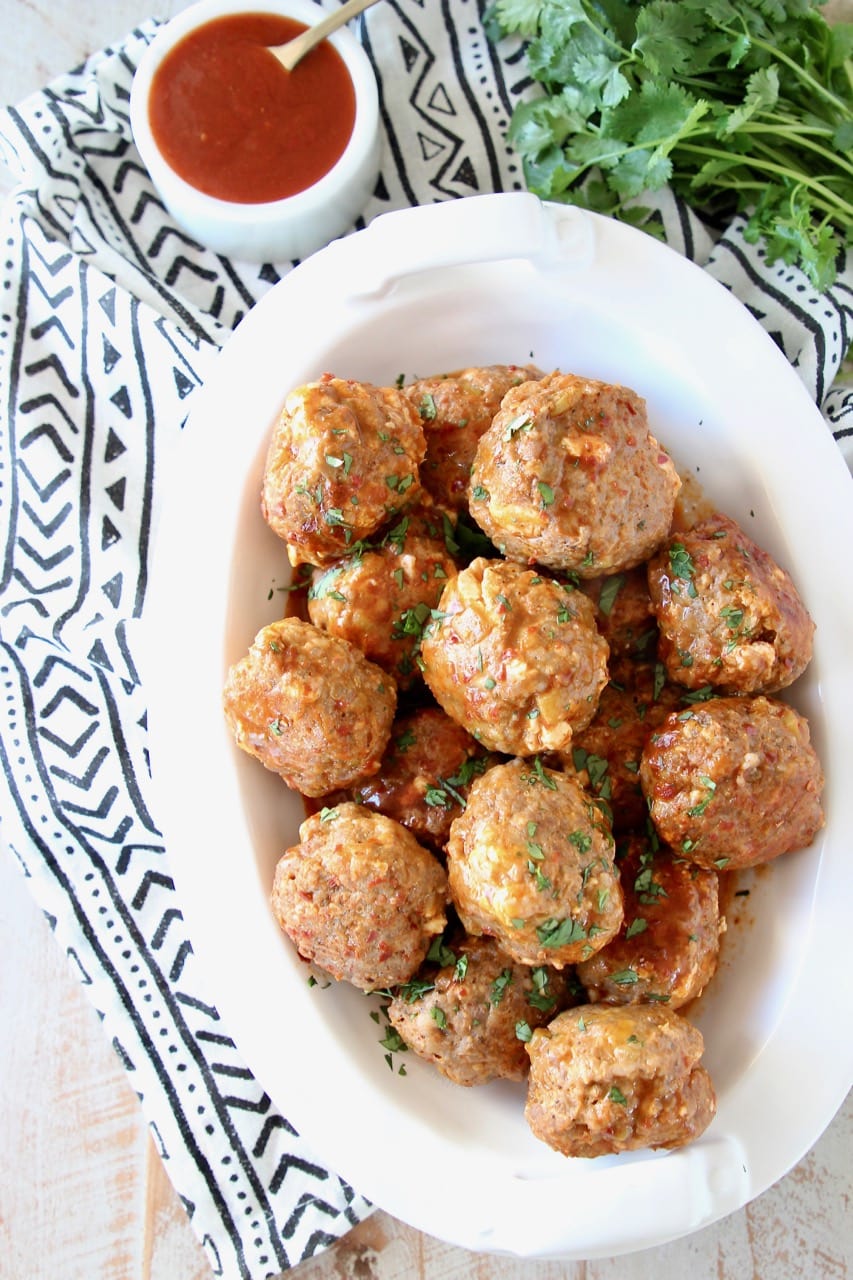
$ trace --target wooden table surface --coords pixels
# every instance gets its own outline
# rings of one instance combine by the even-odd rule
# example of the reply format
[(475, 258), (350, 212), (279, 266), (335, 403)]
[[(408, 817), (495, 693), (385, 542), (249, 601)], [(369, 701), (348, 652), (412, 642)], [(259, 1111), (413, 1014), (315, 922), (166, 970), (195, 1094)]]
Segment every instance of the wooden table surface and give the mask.
[[(137, 1100), (85, 994), (30, 895), (19, 868), (5, 852), (0, 855), (0, 1081), (0, 1278), (15, 1280), (209, 1280), (211, 1272), (142, 1121)], [(287, 1273), (297, 1280), (558, 1280), (649, 1280), (688, 1275), (695, 1280), (850, 1280), (853, 1268), (853, 1094), (813, 1149), (787, 1176), (743, 1210), (685, 1240), (624, 1258), (572, 1263), (532, 1263), (465, 1252), (418, 1233), (378, 1211), (333, 1248)], [(179, 1), (118, 0), (85, 6), (71, 0), (0, 0), (0, 99), (14, 103), (154, 13), (166, 18), (185, 6)], [(853, 0), (832, 0), (834, 12), (853, 12)], [(10, 183), (0, 174), (0, 194)]]

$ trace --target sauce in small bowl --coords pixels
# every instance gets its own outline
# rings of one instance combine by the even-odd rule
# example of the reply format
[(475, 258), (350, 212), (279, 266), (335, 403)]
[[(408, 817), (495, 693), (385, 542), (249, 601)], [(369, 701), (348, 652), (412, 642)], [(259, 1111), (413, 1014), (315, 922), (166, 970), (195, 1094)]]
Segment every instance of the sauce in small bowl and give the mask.
[(131, 122), (136, 145), (166, 206), (177, 223), (207, 247), (241, 260), (270, 261), (303, 257), (347, 230), (367, 203), (377, 177), (379, 148), (378, 95), (370, 62), (352, 33), (343, 28), (322, 42), (288, 74), (269, 51), (319, 20), (325, 11), (308, 0), (204, 0), (181, 13), (159, 33), (139, 63), (131, 95)]

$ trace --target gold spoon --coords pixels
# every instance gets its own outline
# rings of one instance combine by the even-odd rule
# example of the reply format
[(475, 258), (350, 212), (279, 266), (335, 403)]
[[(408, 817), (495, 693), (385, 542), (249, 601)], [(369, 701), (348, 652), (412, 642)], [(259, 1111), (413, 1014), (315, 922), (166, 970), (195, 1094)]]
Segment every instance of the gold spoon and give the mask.
[(378, 1), (376, 0), (349, 0), (338, 11), (329, 14), (316, 24), (310, 27), (291, 40), (281, 45), (270, 47), (270, 51), (287, 71), (291, 71), (305, 55), (329, 34)]

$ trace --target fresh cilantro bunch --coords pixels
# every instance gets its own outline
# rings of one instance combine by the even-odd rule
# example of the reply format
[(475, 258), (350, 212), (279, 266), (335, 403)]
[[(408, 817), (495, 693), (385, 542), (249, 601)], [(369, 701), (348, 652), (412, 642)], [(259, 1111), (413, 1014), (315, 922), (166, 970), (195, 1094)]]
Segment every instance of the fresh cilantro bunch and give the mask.
[(853, 24), (828, 25), (814, 0), (495, 0), (486, 17), (492, 39), (512, 34), (524, 37), (528, 72), (542, 87), (541, 96), (515, 107), (508, 137), (522, 159), (528, 188), (543, 197), (576, 203), (642, 225), (651, 213), (637, 199), (667, 184), (710, 217), (742, 212), (748, 216), (747, 240), (765, 238), (769, 261), (797, 262), (819, 291), (832, 284), (841, 245), (853, 243)]

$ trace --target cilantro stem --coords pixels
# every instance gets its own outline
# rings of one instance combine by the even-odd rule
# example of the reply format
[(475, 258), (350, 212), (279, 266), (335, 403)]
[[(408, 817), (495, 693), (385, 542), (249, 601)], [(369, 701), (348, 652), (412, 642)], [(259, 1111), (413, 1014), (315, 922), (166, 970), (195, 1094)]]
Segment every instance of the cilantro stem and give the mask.
[[(775, 60), (784, 64), (805, 84), (819, 96), (823, 98), (846, 118), (848, 111), (846, 104), (788, 55), (749, 31), (746, 23), (742, 23), (744, 33), (751, 44), (770, 54)], [(721, 23), (718, 28), (737, 39), (740, 34), (734, 29)]]
[[(831, 151), (812, 140), (808, 134), (825, 136), (824, 130), (817, 128), (807, 129), (794, 126), (755, 123), (752, 122), (741, 130), (741, 134), (768, 134), (772, 136), (782, 135), (793, 145), (807, 149), (822, 157), (831, 165), (853, 175), (853, 163), (848, 162), (841, 154)], [(826, 175), (826, 180), (831, 180), (831, 175)]]
[(569, 200), (643, 225), (627, 198), (670, 184), (689, 198), (737, 200), (738, 208), (750, 212), (749, 235), (766, 239), (771, 259), (797, 260), (816, 288), (823, 291), (835, 280), (839, 250), (853, 222), (853, 160), (848, 145), (853, 95), (853, 63), (846, 34), (836, 37), (812, 0), (684, 0), (679, 4), (653, 0), (493, 0), (504, 34), (514, 31), (528, 38), (526, 57), (533, 79), (545, 86), (546, 106), (525, 105), (513, 111), (514, 135), (529, 186), (542, 196)]
[[(833, 208), (848, 218), (853, 218), (853, 206), (819, 181), (801, 172), (793, 174), (789, 167), (759, 156), (753, 153), (743, 157), (744, 162), (748, 167), (789, 179), (793, 179), (800, 185), (806, 187), (815, 194), (824, 209)], [(731, 153), (722, 148), (710, 147), (704, 144), (693, 144), (683, 141), (678, 144), (680, 150), (710, 158), (731, 159)]]

